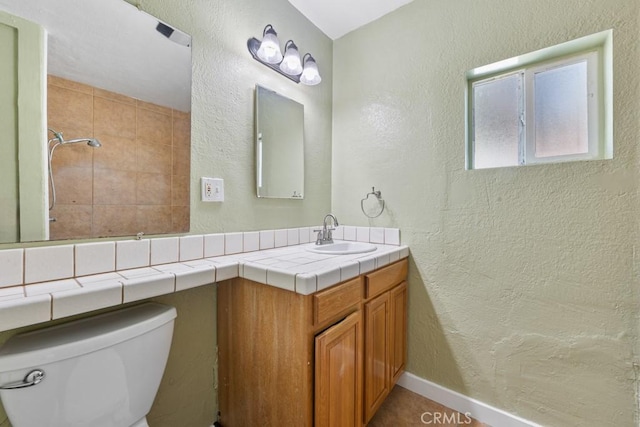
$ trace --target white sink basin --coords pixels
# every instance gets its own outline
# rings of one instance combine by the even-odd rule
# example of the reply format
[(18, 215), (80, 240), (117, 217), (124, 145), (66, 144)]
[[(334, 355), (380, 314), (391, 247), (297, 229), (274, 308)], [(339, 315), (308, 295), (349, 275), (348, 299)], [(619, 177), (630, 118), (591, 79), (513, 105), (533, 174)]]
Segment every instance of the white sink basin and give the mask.
[(378, 248), (376, 246), (368, 243), (358, 242), (337, 242), (337, 243), (322, 245), (317, 245), (306, 248), (308, 249), (306, 250), (314, 253), (339, 255), (354, 254), (372, 252)]

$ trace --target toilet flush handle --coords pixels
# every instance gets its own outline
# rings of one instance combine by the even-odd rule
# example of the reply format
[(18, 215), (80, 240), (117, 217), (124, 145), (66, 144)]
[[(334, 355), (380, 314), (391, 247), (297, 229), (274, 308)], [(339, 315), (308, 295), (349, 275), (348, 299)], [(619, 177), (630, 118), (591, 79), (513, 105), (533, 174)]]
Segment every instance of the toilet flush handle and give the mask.
[(0, 386), (0, 390), (4, 390), (19, 389), (28, 387), (36, 385), (43, 380), (45, 375), (44, 371), (39, 369), (35, 369), (30, 372), (25, 376), (24, 380), (7, 384)]

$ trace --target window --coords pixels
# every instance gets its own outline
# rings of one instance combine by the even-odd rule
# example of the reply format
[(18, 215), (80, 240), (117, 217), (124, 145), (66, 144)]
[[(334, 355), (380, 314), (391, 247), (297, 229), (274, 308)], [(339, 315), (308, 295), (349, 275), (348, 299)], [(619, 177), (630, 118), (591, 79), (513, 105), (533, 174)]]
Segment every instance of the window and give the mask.
[(467, 169), (477, 169), (581, 160), (612, 158), (611, 105), (611, 32), (609, 31), (476, 69), (467, 74), (468, 85), (467, 108)]

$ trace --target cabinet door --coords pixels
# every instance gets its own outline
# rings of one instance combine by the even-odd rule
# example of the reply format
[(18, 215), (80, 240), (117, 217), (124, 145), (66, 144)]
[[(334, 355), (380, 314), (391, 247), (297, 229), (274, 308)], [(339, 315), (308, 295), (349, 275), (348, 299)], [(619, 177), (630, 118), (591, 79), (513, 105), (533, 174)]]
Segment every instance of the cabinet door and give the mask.
[(358, 311), (315, 337), (315, 427), (360, 427), (362, 423), (362, 357), (363, 338), (362, 313)]
[(391, 386), (395, 384), (404, 371), (406, 362), (407, 332), (407, 283), (404, 282), (390, 291), (390, 364)]
[(365, 360), (364, 403), (365, 425), (378, 409), (390, 391), (389, 350), (389, 336), (390, 332), (389, 315), (389, 292), (386, 292), (365, 304)]

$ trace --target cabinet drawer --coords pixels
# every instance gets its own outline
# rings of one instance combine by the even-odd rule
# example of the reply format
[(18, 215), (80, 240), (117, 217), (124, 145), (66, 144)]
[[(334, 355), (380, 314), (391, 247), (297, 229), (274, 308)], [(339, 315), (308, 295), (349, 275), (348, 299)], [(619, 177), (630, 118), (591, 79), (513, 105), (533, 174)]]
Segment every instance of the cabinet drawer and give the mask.
[(313, 301), (314, 307), (314, 324), (320, 324), (334, 317), (360, 302), (362, 298), (362, 281), (359, 277), (321, 292), (314, 295)]
[(366, 298), (370, 298), (392, 288), (406, 279), (408, 268), (408, 261), (405, 259), (398, 262), (366, 275)]

